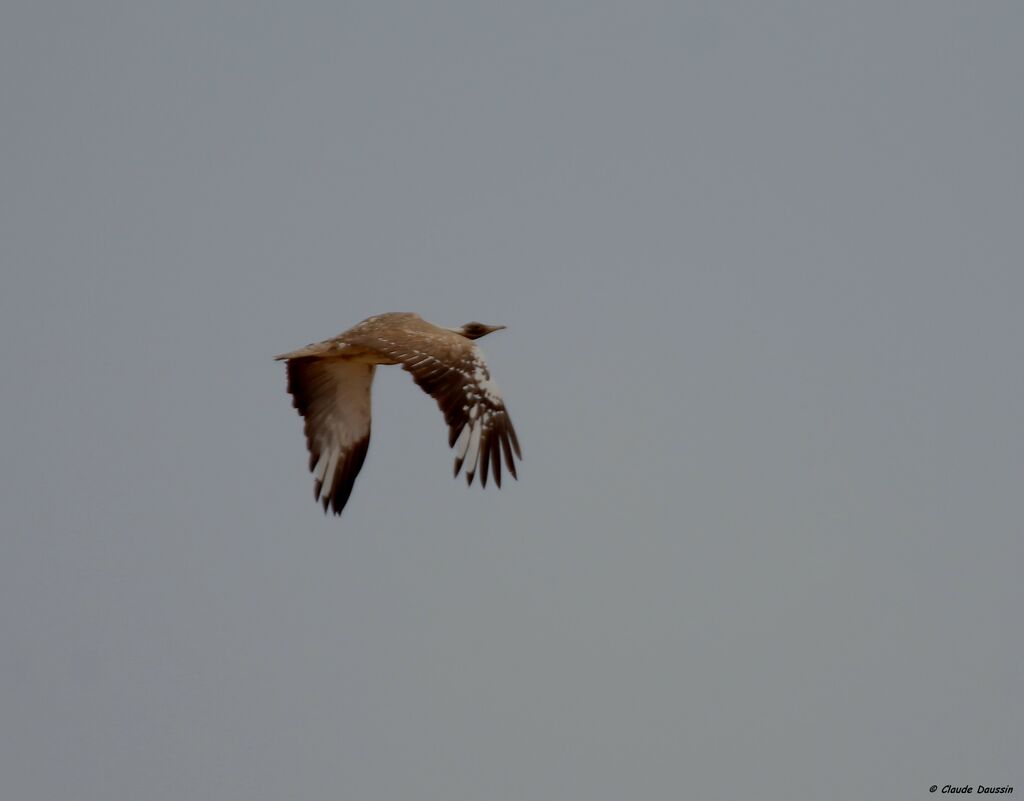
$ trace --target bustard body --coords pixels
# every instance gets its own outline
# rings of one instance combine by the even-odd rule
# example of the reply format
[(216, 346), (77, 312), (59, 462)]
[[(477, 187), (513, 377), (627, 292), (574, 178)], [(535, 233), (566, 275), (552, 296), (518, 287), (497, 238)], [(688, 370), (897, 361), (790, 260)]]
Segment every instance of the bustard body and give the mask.
[(470, 485), (479, 469), (481, 486), (486, 486), (489, 471), (500, 488), (502, 457), (509, 472), (516, 478), (515, 457), (521, 458), (519, 443), (503, 401), (475, 339), (504, 327), (470, 323), (457, 330), (438, 327), (411, 313), (390, 313), (368, 318), (334, 338), (274, 357), (287, 362), (288, 389), (304, 424), (316, 499), (340, 516), (367, 454), (371, 428), (371, 388), (376, 366), (398, 364), (411, 373), (416, 383), (436, 400), (449, 427), (449, 445), (455, 448), (455, 476), (463, 466)]

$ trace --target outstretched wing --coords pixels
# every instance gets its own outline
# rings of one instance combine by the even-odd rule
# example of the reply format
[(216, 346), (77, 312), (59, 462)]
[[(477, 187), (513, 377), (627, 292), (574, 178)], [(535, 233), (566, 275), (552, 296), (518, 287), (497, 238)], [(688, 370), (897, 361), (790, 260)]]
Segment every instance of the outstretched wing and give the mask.
[(512, 477), (517, 478), (515, 458), (522, 458), (519, 442), (501, 395), (493, 380), (481, 351), (473, 342), (415, 318), (402, 327), (383, 331), (357, 327), (346, 333), (346, 341), (372, 349), (398, 364), (412, 374), (416, 383), (436, 400), (449, 427), (449, 445), (456, 449), (454, 471), (456, 477), (464, 464), (467, 483), (471, 484), (479, 468), (482, 487), (486, 485), (489, 472), (493, 472), (495, 482), (500, 488), (502, 473), (502, 458)]
[(336, 359), (303, 357), (287, 359), (288, 388), (295, 407), (304, 418), (304, 426), (310, 458), (309, 465), (315, 479), (314, 497), (322, 503), (325, 513), (330, 506), (334, 514), (340, 515), (350, 495), (356, 478), (364, 462), (369, 444), (371, 427), (371, 386), (374, 375), (375, 365)]
[(522, 458), (518, 439), (500, 392), (491, 377), (482, 352), (472, 343), (467, 341), (456, 359), (439, 358), (428, 353), (413, 351), (408, 357), (399, 357), (403, 367), (411, 373), (416, 383), (436, 400), (449, 427), (449, 445), (455, 448), (454, 476), (465, 465), (466, 484), (471, 484), (478, 468), (482, 486), (486, 486), (489, 470), (493, 472), (495, 482), (500, 488), (502, 456), (509, 472), (517, 479), (514, 457)]

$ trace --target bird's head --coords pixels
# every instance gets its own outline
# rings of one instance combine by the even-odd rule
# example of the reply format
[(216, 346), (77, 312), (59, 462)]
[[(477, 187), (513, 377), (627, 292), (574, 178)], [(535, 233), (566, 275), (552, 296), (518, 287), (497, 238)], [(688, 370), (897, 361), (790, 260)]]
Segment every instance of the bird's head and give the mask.
[(495, 331), (507, 328), (503, 325), (488, 325), (474, 321), (464, 324), (460, 329), (451, 329), (455, 332), (468, 339), (473, 340), (477, 339)]

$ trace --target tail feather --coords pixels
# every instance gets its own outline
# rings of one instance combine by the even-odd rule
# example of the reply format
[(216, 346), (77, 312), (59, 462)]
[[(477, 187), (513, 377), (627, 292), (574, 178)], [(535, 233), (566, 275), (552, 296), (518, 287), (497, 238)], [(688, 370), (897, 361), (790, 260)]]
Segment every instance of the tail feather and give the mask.
[(312, 343), (300, 349), (275, 356), (273, 360), (287, 360), (323, 356), (336, 349), (333, 343), (327, 342)]

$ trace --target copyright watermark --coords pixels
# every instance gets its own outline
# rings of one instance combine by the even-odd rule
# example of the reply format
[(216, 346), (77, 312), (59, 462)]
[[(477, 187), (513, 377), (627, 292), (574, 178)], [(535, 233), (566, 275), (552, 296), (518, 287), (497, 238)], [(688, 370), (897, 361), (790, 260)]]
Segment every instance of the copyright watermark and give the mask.
[(964, 785), (960, 786), (948, 784), (940, 787), (934, 784), (929, 787), (929, 793), (954, 794), (1012, 794), (1014, 790), (1013, 786), (1009, 785), (997, 786), (989, 786), (981, 784), (975, 785)]

